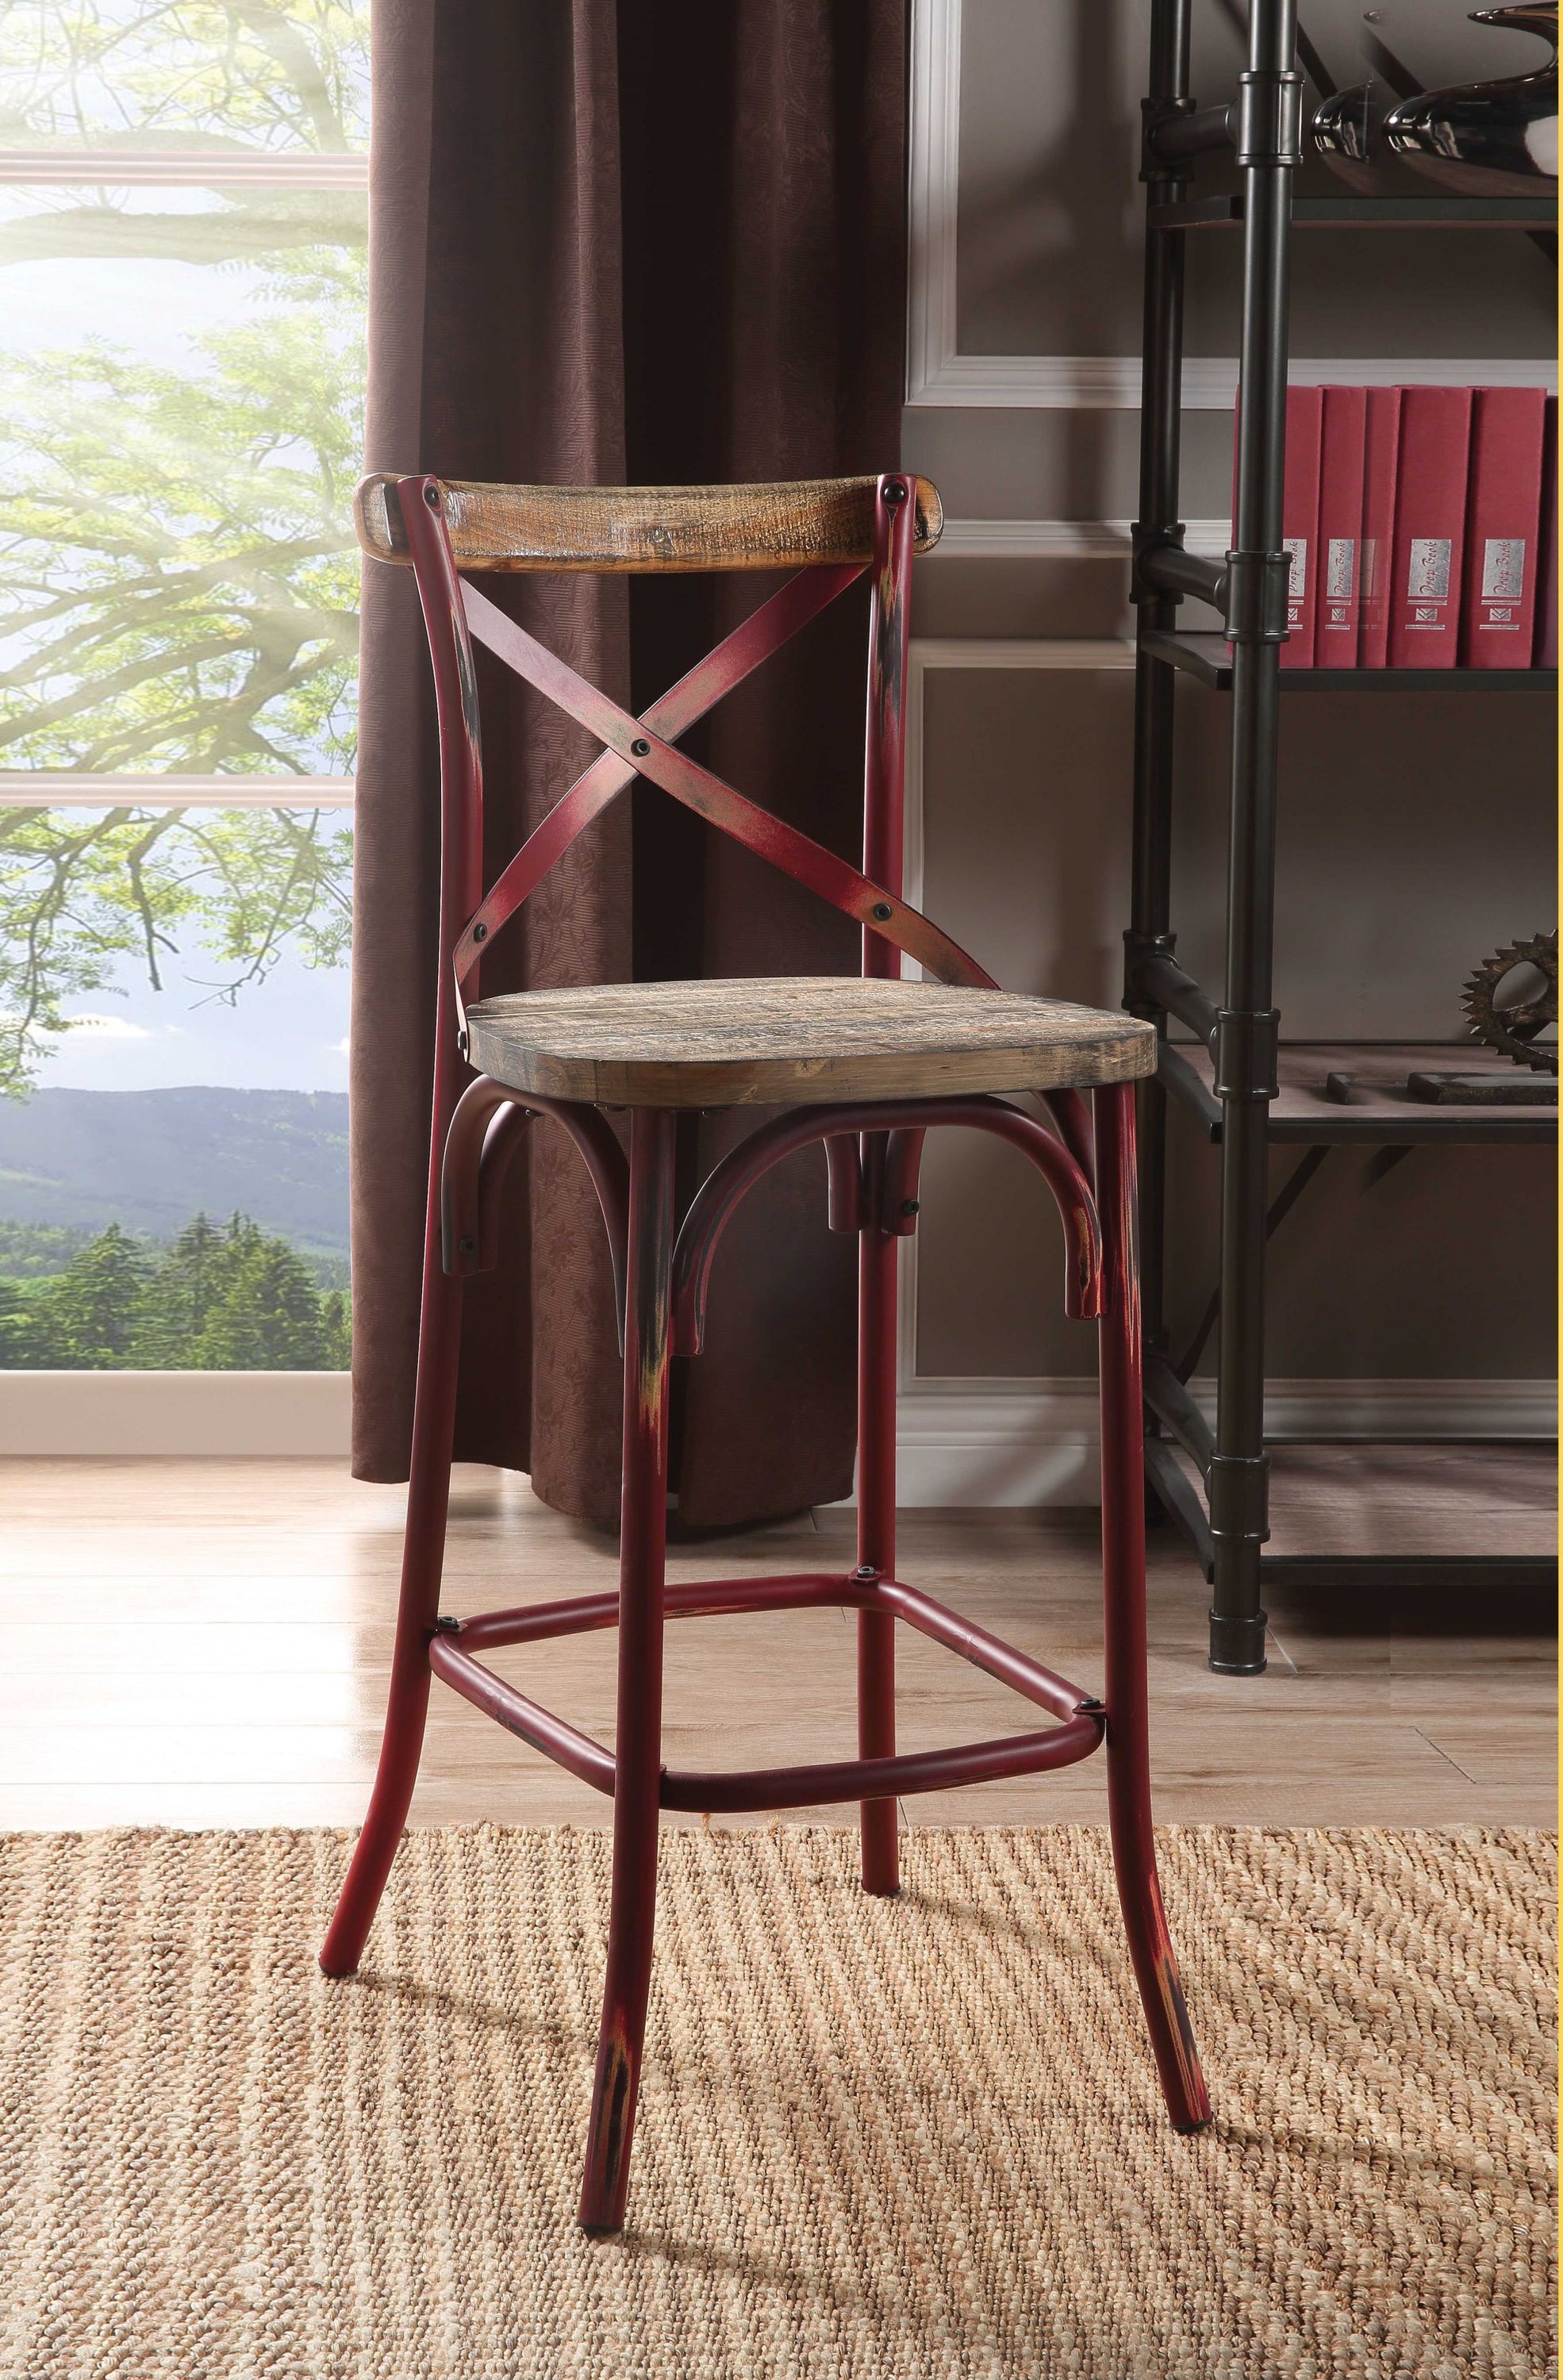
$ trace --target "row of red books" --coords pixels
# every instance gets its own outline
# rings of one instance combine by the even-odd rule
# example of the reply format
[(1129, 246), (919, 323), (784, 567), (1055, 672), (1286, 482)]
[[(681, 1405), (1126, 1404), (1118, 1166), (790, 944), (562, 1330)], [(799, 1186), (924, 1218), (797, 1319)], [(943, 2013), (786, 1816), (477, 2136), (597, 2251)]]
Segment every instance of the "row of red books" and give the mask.
[(1514, 668), (1557, 664), (1557, 399), (1540, 388), (1298, 386), (1289, 389), (1282, 538), (1292, 558), (1284, 668)]

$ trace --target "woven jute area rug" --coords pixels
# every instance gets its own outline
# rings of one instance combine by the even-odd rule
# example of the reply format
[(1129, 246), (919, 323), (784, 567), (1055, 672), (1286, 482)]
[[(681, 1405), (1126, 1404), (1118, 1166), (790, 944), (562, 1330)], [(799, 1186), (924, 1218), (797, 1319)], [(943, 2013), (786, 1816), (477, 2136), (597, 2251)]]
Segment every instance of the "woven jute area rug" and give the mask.
[(1168, 1829), (1162, 1840), (1167, 1896), (1218, 2115), (1211, 2131), (1181, 2140), (1162, 2119), (1124, 1957), (1101, 1831), (913, 1832), (898, 1903), (860, 1894), (851, 1834), (817, 1829), (665, 1835), (657, 1969), (626, 2236), (588, 2242), (573, 2223), (593, 2053), (609, 1873), (602, 1834), (486, 1828), (411, 1836), (358, 1980), (328, 1985), (312, 1961), (349, 1844), (340, 1833), (130, 1833), (3, 1838), (0, 2371), (10, 2380), (951, 2380), (972, 2374), (1038, 2380), (1528, 2380), (1551, 2371), (1552, 1842), (1540, 1835)]

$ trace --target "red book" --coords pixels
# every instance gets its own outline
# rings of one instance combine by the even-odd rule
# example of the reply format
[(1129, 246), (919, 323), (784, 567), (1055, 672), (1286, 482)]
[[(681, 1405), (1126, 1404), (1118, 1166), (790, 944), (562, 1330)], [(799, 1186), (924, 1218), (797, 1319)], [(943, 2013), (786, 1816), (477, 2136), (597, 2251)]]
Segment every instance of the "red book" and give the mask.
[(1399, 387), (1374, 387), (1367, 390), (1363, 504), (1363, 584), (1359, 666), (1379, 668), (1387, 666), (1389, 612), (1390, 568), (1392, 560), (1402, 391)]
[(1389, 613), (1388, 663), (1389, 668), (1453, 668), (1458, 656), (1472, 391), (1465, 388), (1406, 387), (1401, 392), (1401, 419)]
[(1315, 625), (1317, 612), (1320, 474), (1324, 391), (1318, 386), (1289, 387), (1287, 395), (1285, 472), (1283, 492), (1282, 542), (1291, 560), (1288, 609), (1288, 639), (1280, 648), (1279, 661), (1281, 668), (1306, 668), (1315, 665)]
[(1530, 667), (1535, 635), (1535, 604), (1546, 396), (1544, 389), (1478, 388), (1473, 393), (1465, 552), (1465, 584), (1460, 658), (1462, 666), (1476, 669)]
[(1545, 407), (1543, 485), (1539, 545), (1534, 666), (1557, 667), (1558, 627), (1558, 550), (1557, 397), (1548, 396)]
[(1315, 667), (1353, 668), (1358, 665), (1362, 589), (1362, 556), (1367, 402), (1366, 388), (1328, 386), (1323, 392), (1315, 661)]

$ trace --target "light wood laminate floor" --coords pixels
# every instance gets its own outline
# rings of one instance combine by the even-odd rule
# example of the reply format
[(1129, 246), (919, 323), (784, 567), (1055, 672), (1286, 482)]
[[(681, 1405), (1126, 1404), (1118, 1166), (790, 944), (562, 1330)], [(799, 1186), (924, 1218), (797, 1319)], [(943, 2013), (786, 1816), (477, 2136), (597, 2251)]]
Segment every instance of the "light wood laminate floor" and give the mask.
[[(61, 1462), (1, 1463), (0, 1598), (13, 1656), (0, 1679), (0, 1827), (350, 1825), (360, 1820), (378, 1744), (395, 1596), (403, 1491), (353, 1483), (334, 1463)], [(1158, 1817), (1169, 1822), (1436, 1826), (1555, 1823), (1555, 1649), (1550, 1609), (1485, 1592), (1463, 1603), (1390, 1596), (1275, 1597), (1268, 1673), (1250, 1681), (1215, 1678), (1204, 1664), (1207, 1590), (1176, 1538), (1156, 1531), (1151, 1554), (1151, 1694)], [(665, 1756), (676, 1767), (746, 1767), (853, 1755), (854, 1622), (833, 1611), (679, 1622), (669, 1631)], [(903, 1515), (899, 1572), (1094, 1692), (1102, 1684), (1095, 1515), (994, 1512)], [(612, 1542), (546, 1510), (515, 1476), (458, 1471), (444, 1608), (459, 1613), (612, 1585)], [(605, 1823), (609, 1805), (437, 1685), (414, 1822)], [(965, 1664), (904, 1630), (900, 1633), (901, 1742), (904, 1750), (1014, 1731), (1025, 1706)], [(916, 1798), (904, 1806), (909, 1823), (1099, 1821), (1106, 1814), (1100, 1759), (1056, 1775)], [(672, 1550), (672, 1577), (851, 1565), (851, 1513), (838, 1510)], [(612, 1742), (613, 1638), (610, 1633), (493, 1655), (493, 1664), (600, 1739)]]

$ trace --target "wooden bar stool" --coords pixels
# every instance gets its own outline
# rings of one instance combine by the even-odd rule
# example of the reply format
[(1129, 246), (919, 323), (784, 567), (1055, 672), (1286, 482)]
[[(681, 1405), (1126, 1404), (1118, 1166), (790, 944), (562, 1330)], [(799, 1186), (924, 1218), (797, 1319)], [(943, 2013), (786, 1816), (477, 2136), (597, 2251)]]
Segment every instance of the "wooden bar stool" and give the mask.
[[(1113, 1854), (1129, 1948), (1172, 2124), (1193, 2131), (1210, 2113), (1157, 1888), (1147, 1766), (1141, 1366), (1135, 1238), (1133, 1086), (1156, 1062), (1153, 1028), (1130, 1017), (1000, 991), (976, 963), (901, 898), (903, 694), (911, 563), (940, 532), (939, 498), (928, 482), (889, 476), (745, 488), (567, 490), (372, 476), (357, 491), (358, 536), (368, 554), (415, 570), (430, 638), (442, 738), (441, 967), (423, 1300), (404, 1568), (385, 1736), (369, 1812), (320, 1961), (330, 1976), (355, 1971), (401, 1837), (417, 1774), (431, 1673), (613, 1801), (613, 1864), (606, 1984), (579, 2221), (593, 2233), (622, 2228), (650, 1972), (660, 1809), (733, 1813), (860, 1801), (864, 1888), (898, 1889), (897, 1795), (1066, 1767), (1106, 1744)], [(992, 1132), (1029, 1157), (1052, 1192), (1065, 1226), (1067, 1312), (1099, 1321), (1106, 1693), (1098, 1701), (899, 1581), (894, 1573), (896, 1285), (899, 1241), (912, 1229), (922, 1140), (939, 1123)], [(625, 1354), (620, 1589), (458, 1621), (439, 1615), (463, 1281), (495, 1262), (499, 1184), (522, 1132), (539, 1115), (563, 1127), (591, 1172), (612, 1253)], [(698, 1353), (712, 1252), (733, 1208), (769, 1165), (815, 1141), (824, 1144), (830, 1225), (860, 1242), (857, 1564), (852, 1571), (665, 1586), (664, 1556), (669, 1361)], [(864, 928), (862, 978), (614, 985), (475, 1000), (479, 954), (580, 831), (640, 775), (844, 911)], [(685, 1776), (664, 1768), (660, 1752), (663, 1618), (822, 1605), (858, 1610), (859, 1758), (769, 1771)], [(871, 571), (863, 871), (750, 803), (676, 747), (697, 719), (866, 570)], [(654, 571), (793, 569), (796, 575), (637, 720), (529, 638), (458, 572), (461, 564), (486, 570)], [(474, 636), (605, 746), (482, 897), (481, 782)], [(1049, 1715), (1045, 1728), (935, 1753), (896, 1755), (893, 1668), (897, 1620), (959, 1653)], [(617, 1742), (612, 1754), (486, 1669), (485, 1650), (618, 1625)], [(675, 1230), (673, 1140), (679, 1110), (790, 1103), (718, 1164)], [(1040, 1092), (1050, 1125), (995, 1095)], [(603, 1110), (629, 1111), (628, 1161)], [(901, 980), (903, 953), (920, 962), (923, 980)]]

